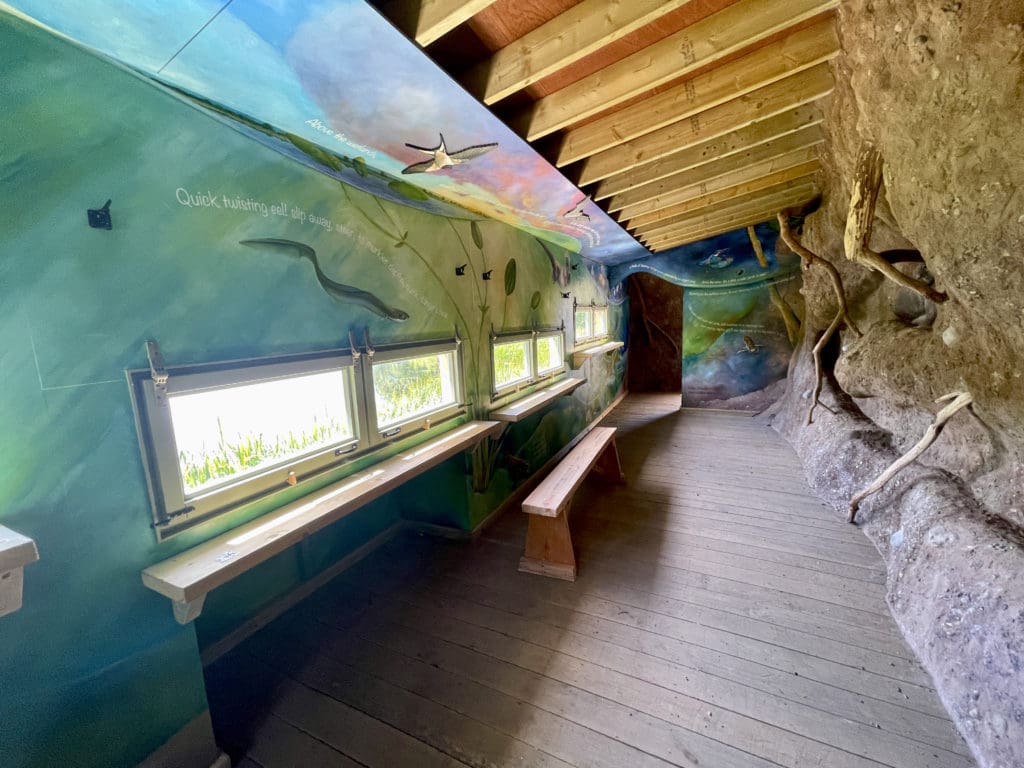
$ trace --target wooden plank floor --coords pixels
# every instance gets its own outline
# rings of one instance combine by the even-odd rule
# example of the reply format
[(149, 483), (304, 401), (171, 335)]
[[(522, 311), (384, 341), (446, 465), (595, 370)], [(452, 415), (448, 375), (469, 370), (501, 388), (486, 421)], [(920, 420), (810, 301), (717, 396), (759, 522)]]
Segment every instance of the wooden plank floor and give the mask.
[(208, 689), (218, 740), (249, 768), (299, 766), (518, 766), (763, 768), (770, 766), (841, 768), (969, 768), (974, 762), (886, 610), (881, 559), (865, 538), (810, 494), (795, 455), (779, 437), (747, 416), (676, 410), (678, 396), (630, 396), (606, 422), (617, 426), (627, 485), (613, 486), (588, 478), (576, 499), (572, 520), (581, 571), (575, 584), (517, 573), (525, 530), (524, 514), (507, 514), (471, 545), (404, 534), (357, 565), (207, 669)]

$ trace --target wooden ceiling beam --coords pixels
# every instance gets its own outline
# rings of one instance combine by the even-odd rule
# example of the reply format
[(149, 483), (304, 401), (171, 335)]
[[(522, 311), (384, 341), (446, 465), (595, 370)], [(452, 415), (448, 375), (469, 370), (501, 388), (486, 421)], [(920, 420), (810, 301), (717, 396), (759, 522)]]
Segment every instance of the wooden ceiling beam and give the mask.
[(536, 102), (512, 122), (512, 127), (530, 142), (622, 103), (647, 91), (693, 72), (770, 36), (835, 8), (839, 0), (739, 0), (734, 4), (592, 74)]
[(685, 209), (676, 214), (634, 229), (634, 235), (646, 238), (656, 237), (658, 234), (674, 230), (697, 216), (706, 214), (710, 216), (717, 215), (719, 211), (734, 207), (757, 203), (765, 198), (786, 193), (813, 183), (812, 175), (818, 170), (818, 163), (812, 162), (797, 167), (803, 168), (799, 174), (794, 176), (791, 169), (765, 177), (757, 183), (745, 184), (721, 192), (732, 192), (731, 197), (725, 197), (722, 193), (689, 201), (681, 207)]
[[(711, 162), (616, 196), (609, 199), (607, 207), (609, 211), (618, 213), (617, 218), (628, 220), (683, 202), (693, 196), (691, 189), (723, 177), (736, 178), (748, 177), (751, 172), (761, 175), (814, 159), (817, 155), (815, 147), (825, 139), (819, 126), (813, 126), (803, 130)], [(779, 163), (772, 165), (768, 164), (777, 159)], [(732, 186), (727, 178), (725, 186)], [(746, 171), (752, 166), (758, 166), (751, 171)]]
[(777, 211), (759, 211), (752, 214), (738, 216), (730, 220), (726, 220), (699, 230), (677, 234), (674, 238), (653, 242), (645, 247), (654, 252), (660, 252), (700, 241), (739, 229), (769, 221), (774, 219)]
[(795, 31), (783, 38), (689, 80), (664, 92), (584, 125), (564, 132), (554, 164), (561, 167), (702, 112), (835, 57), (840, 49), (833, 15), (829, 15), (811, 26)]
[(710, 207), (714, 207), (752, 193), (768, 190), (780, 184), (796, 181), (802, 181), (820, 171), (820, 163), (815, 159), (728, 186), (723, 187), (701, 194), (698, 190), (692, 198), (676, 205), (638, 218), (628, 222), (627, 227), (630, 231), (643, 231), (671, 224), (686, 216)]
[(650, 248), (695, 233), (700, 233), (717, 227), (751, 219), (748, 223), (755, 223), (772, 218), (778, 211), (803, 205), (810, 202), (819, 192), (817, 186), (811, 183), (805, 183), (789, 189), (784, 192), (755, 198), (747, 201), (735, 203), (717, 208), (713, 212), (696, 215), (678, 224), (670, 229), (659, 232), (639, 235), (638, 239)]
[(835, 85), (827, 63), (822, 63), (689, 118), (592, 156), (582, 162), (577, 185), (584, 186), (651, 163), (694, 146), (699, 143), (725, 134), (816, 100), (830, 93)]
[(808, 127), (820, 124), (823, 120), (822, 111), (814, 104), (809, 104), (753, 124), (721, 136), (701, 142), (681, 152), (663, 158), (661, 162), (650, 164), (629, 172), (613, 176), (598, 183), (592, 191), (591, 199), (602, 200), (612, 196), (754, 147)]
[(391, 0), (381, 8), (387, 17), (408, 36), (413, 39), (421, 46), (425, 47), (438, 39), (492, 4), (496, 0)]
[(632, 0), (628, 2), (610, 3), (606, 0), (585, 0), (493, 54), (491, 58), (470, 69), (461, 79), (463, 85), (486, 104), (491, 105), (574, 63), (607, 45), (626, 36), (694, 0)]

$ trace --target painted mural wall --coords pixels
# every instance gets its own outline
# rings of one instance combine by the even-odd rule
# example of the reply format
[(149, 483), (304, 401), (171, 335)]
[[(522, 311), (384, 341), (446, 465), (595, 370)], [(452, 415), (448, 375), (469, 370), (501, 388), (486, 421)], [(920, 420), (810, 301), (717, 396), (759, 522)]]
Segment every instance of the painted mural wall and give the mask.
[[(800, 291), (800, 259), (790, 252), (777, 252), (778, 231), (770, 225), (758, 225), (755, 235), (763, 250), (759, 258), (745, 229), (613, 267), (609, 278), (616, 283), (632, 275), (651, 275), (683, 287), (682, 318), (682, 402), (683, 406), (760, 411), (780, 396), (791, 355), (800, 335), (803, 306)], [(657, 321), (657, 308), (651, 318)]]
[[(419, 193), (398, 186), (387, 196), (372, 194), (312, 168), (335, 165), (357, 179), (353, 161), (294, 143), (255, 140), (253, 124), (189, 99), (10, 14), (0, 12), (0, 180), (0, 365), (4, 374), (0, 402), (0, 522), (37, 540), (41, 560), (26, 571), (24, 609), (0, 620), (0, 766), (133, 766), (207, 707), (199, 651), (263, 606), (404, 517), (468, 529), (484, 518), (515, 486), (590, 422), (620, 391), (626, 359), (618, 353), (587, 364), (587, 384), (548, 410), (511, 428), (478, 493), (472, 463), (460, 457), (311, 538), (302, 552), (290, 550), (210, 596), (198, 626), (175, 624), (168, 601), (141, 586), (141, 569), (261, 513), (267, 505), (251, 505), (157, 545), (124, 370), (146, 367), (145, 340), (157, 339), (169, 365), (345, 347), (350, 330), (381, 343), (461, 335), (474, 416), (484, 415), (489, 403), (489, 330), (571, 323), (572, 302), (608, 301), (605, 268), (520, 229), (448, 205), (439, 213), (404, 204)], [(102, 211), (109, 199), (110, 228), (90, 226), (89, 210)], [(612, 334), (624, 339), (623, 307), (611, 308)]]

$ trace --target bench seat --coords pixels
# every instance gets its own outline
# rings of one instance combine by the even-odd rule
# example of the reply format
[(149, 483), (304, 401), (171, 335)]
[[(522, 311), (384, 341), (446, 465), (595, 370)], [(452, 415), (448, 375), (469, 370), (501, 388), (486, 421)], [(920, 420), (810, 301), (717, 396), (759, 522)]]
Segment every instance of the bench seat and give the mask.
[(592, 469), (609, 479), (620, 483), (624, 480), (614, 440), (616, 429), (611, 427), (596, 427), (581, 440), (575, 447), (523, 502), (523, 511), (529, 515), (525, 552), (519, 563), (519, 571), (574, 581), (576, 577), (576, 562), (568, 522), (568, 515), (575, 492)]

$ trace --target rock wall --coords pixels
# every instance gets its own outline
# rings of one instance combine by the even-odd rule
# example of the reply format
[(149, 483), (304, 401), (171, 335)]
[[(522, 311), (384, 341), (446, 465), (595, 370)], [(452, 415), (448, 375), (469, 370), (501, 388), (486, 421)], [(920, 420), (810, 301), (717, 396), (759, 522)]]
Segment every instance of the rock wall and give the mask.
[[(925, 455), (862, 506), (857, 519), (888, 562), (889, 603), (909, 642), (924, 662), (959, 727), (984, 768), (1024, 766), (1024, 31), (1024, 3), (1019, 0), (904, 0), (897, 2), (846, 0), (837, 17), (844, 53), (833, 63), (837, 86), (827, 109), (822, 208), (808, 219), (801, 241), (840, 269), (860, 338), (847, 328), (825, 358), (831, 369), (813, 425), (805, 424), (814, 377), (810, 346), (836, 313), (827, 277), (814, 269), (804, 272), (805, 337), (793, 360), (786, 394), (773, 409), (774, 424), (797, 447), (812, 485), (844, 515), (849, 498), (920, 438), (938, 408), (933, 400), (956, 389), (971, 391), (975, 406), (956, 415)], [(925, 265), (907, 264), (899, 268), (932, 281), (949, 299), (936, 305), (845, 259), (842, 241), (857, 149), (863, 140), (874, 142), (885, 160), (884, 183), (871, 244), (873, 249), (914, 248), (922, 254)]]

